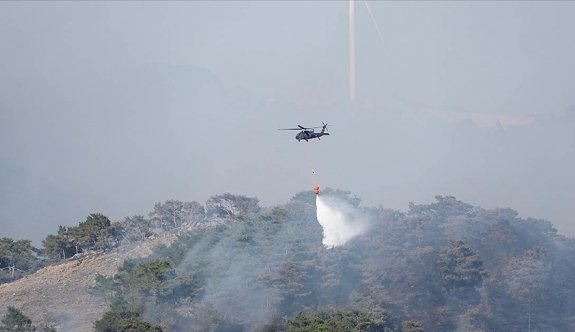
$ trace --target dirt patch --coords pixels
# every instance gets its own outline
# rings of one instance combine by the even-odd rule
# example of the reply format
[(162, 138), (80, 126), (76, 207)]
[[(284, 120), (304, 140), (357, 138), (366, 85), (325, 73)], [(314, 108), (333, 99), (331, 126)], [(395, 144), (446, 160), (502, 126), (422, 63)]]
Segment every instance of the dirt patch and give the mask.
[(90, 293), (90, 288), (94, 286), (96, 275), (113, 276), (125, 259), (130, 258), (146, 257), (152, 253), (153, 248), (160, 244), (169, 245), (176, 239), (175, 235), (162, 235), (146, 241), (137, 245), (125, 246), (106, 253), (89, 253), (78, 255), (62, 263), (49, 266), (14, 282), (0, 285), (0, 317), (5, 314), (7, 306), (13, 306), (19, 309), (33, 320), (33, 324), (39, 327), (43, 326), (45, 322), (58, 322), (58, 331), (92, 331), (93, 322), (101, 317), (108, 307), (103, 297)]

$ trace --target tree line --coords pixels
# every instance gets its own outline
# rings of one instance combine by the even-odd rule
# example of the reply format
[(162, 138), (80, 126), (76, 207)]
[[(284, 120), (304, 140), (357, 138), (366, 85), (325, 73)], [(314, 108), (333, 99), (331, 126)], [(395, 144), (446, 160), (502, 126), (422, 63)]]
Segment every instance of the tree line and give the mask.
[[(172, 201), (157, 204), (147, 217), (135, 216), (115, 223), (96, 213), (72, 229), (66, 228), (54, 236), (67, 246), (57, 247), (51, 260), (58, 261), (78, 252), (107, 249), (128, 242), (139, 241), (162, 232), (175, 231), (179, 236), (171, 246), (158, 246), (150, 257), (125, 261), (114, 277), (98, 276), (92, 291), (104, 297), (109, 305), (108, 311), (93, 325), (96, 331), (408, 331), (521, 331), (530, 330), (565, 331), (574, 329), (575, 293), (575, 240), (558, 234), (549, 221), (521, 217), (512, 209), (483, 209), (447, 196), (437, 196), (435, 202), (427, 204), (411, 204), (406, 212), (380, 208), (361, 208), (359, 199), (348, 192), (326, 189), (323, 194), (337, 196), (363, 211), (373, 221), (370, 231), (337, 248), (327, 249), (321, 245), (322, 230), (315, 217), (315, 195), (311, 192), (298, 193), (286, 204), (265, 208), (259, 206), (257, 199), (227, 194), (212, 197), (205, 205)], [(10, 248), (26, 248), (26, 242)], [(28, 249), (32, 256), (38, 255), (33, 249)]]
[(126, 244), (142, 241), (149, 237), (176, 229), (186, 225), (197, 225), (208, 219), (230, 220), (237, 215), (246, 215), (258, 208), (258, 199), (227, 193), (210, 197), (207, 201), (205, 207), (196, 201), (184, 202), (176, 200), (169, 200), (162, 203), (156, 203), (153, 209), (146, 217), (139, 215), (124, 218), (124, 220), (112, 222), (108, 217), (100, 213), (93, 213), (88, 215), (85, 220), (74, 226), (58, 226), (57, 233), (48, 235), (42, 242), (42, 248), (35, 248), (29, 240), (16, 240), (6, 237), (0, 238), (0, 283), (9, 282), (31, 273), (49, 264), (65, 260), (77, 254), (93, 251), (105, 251)]
[[(171, 246), (159, 246), (149, 258), (126, 261), (114, 277), (99, 277), (95, 289), (111, 303), (108, 315), (128, 312), (168, 331), (512, 331), (540, 330), (563, 331), (575, 329), (572, 318), (575, 311), (575, 241), (558, 234), (549, 221), (520, 217), (511, 209), (481, 209), (448, 196), (437, 196), (435, 202), (428, 204), (411, 204), (406, 212), (376, 208), (362, 209), (372, 218), (372, 229), (339, 248), (327, 249), (321, 245), (322, 230), (315, 218), (315, 198), (312, 192), (302, 192), (286, 204), (269, 208), (252, 208), (248, 214), (236, 214), (226, 223), (182, 233)], [(359, 207), (357, 198), (346, 192), (325, 190), (324, 194), (336, 195)], [(105, 315), (99, 323), (107, 327)]]

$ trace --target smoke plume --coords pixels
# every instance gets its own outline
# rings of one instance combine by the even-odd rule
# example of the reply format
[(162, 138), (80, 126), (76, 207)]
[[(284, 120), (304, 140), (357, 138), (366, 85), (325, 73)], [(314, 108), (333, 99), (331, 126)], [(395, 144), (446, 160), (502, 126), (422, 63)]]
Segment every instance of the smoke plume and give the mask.
[(342, 245), (346, 243), (353, 238), (365, 232), (368, 228), (367, 217), (359, 210), (348, 203), (335, 197), (325, 196), (316, 196), (317, 218), (323, 230), (323, 238), (322, 242), (327, 248), (331, 248)]

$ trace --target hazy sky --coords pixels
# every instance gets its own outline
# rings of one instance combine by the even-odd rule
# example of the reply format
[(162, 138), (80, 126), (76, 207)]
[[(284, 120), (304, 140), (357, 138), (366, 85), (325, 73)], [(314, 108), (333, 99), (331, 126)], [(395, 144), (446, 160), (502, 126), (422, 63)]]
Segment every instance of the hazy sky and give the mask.
[[(348, 2), (334, 2), (84, 2), (44, 2), (0, 2), (0, 235), (34, 240), (36, 244), (60, 225), (74, 225), (93, 212), (100, 212), (115, 220), (134, 214), (147, 214), (156, 202), (171, 199), (205, 201), (209, 196), (229, 192), (258, 197), (264, 206), (282, 203), (301, 190), (312, 190), (311, 167), (315, 168), (320, 186), (350, 190), (362, 198), (364, 204), (405, 210), (408, 202), (427, 203), (436, 195), (450, 195), (483, 208), (512, 207), (522, 215), (551, 220), (561, 233), (574, 236), (575, 166), (575, 42), (575, 2), (369, 2), (382, 35), (380, 39), (363, 2), (356, 2), (357, 105), (351, 107), (348, 97)], [(333, 124), (330, 137), (307, 144), (294, 141), (295, 132), (278, 132), (277, 128), (320, 124), (320, 120)]]

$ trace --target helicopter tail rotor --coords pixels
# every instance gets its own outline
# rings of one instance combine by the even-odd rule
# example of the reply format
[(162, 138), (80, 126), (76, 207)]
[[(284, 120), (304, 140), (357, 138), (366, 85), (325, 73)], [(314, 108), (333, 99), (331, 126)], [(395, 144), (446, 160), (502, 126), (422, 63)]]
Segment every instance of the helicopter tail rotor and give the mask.
[(324, 135), (329, 135), (329, 133), (327, 133), (327, 128), (328, 124), (323, 122), (322, 120), (322, 133), (326, 134)]

